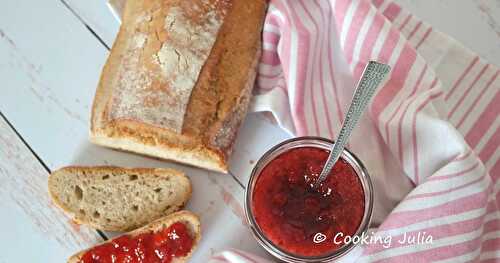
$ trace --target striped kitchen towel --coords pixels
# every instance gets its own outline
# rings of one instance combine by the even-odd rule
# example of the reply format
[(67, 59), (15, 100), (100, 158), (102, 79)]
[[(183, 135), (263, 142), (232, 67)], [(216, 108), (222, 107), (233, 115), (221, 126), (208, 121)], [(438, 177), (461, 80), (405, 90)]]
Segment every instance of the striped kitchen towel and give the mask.
[[(316, 135), (332, 138), (338, 133), (356, 82), (367, 62), (373, 60), (391, 64), (391, 75), (374, 97), (370, 109), (353, 135), (349, 147), (366, 164), (375, 186), (374, 224), (377, 236), (391, 236), (395, 240), (420, 233), (432, 237), (432, 242), (394, 242), (390, 245), (379, 243), (359, 246), (342, 260), (346, 261), (427, 262), (500, 261), (500, 184), (498, 180), (500, 176), (500, 87), (499, 70), (449, 37), (435, 30), (390, 0), (271, 0), (263, 35), (263, 51), (252, 110), (271, 112), (281, 127), (295, 135)], [(214, 255), (213, 262), (265, 262), (244, 252), (232, 250)]]

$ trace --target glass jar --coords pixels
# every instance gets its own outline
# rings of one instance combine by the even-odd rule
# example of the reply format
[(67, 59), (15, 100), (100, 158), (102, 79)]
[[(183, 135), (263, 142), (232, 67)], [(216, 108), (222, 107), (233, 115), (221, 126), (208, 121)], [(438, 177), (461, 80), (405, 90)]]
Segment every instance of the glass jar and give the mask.
[[(293, 254), (284, 250), (276, 245), (266, 237), (256, 221), (253, 214), (253, 194), (257, 180), (265, 167), (274, 159), (283, 153), (295, 148), (306, 147), (314, 147), (330, 151), (334, 141), (318, 137), (298, 137), (287, 140), (275, 146), (266, 152), (259, 160), (256, 164), (251, 174), (245, 193), (245, 211), (247, 220), (254, 236), (260, 245), (271, 254), (280, 260), (287, 262), (330, 262), (341, 257), (347, 253), (357, 245), (352, 242), (353, 238), (351, 238), (349, 243), (345, 243), (339, 248), (325, 255), (317, 256), (304, 256)], [(371, 181), (365, 168), (359, 159), (345, 148), (341, 156), (354, 170), (358, 177), (361, 183), (364, 194), (364, 212), (362, 220), (353, 236), (357, 236), (361, 237), (368, 229), (372, 215), (373, 203), (373, 189)]]

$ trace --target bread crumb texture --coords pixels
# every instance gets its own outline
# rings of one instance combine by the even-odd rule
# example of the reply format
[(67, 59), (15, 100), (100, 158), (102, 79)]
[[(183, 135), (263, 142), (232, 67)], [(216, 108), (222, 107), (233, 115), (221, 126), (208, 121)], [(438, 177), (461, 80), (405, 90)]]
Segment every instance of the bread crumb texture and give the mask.
[(180, 173), (171, 170), (157, 169), (130, 169), (111, 167), (69, 167), (54, 172), (49, 179), (49, 190), (55, 202), (74, 216), (75, 221), (87, 224), (103, 230), (114, 231), (125, 231), (137, 228), (163, 216), (170, 214), (181, 209), (190, 197), (191, 189), (189, 179)]

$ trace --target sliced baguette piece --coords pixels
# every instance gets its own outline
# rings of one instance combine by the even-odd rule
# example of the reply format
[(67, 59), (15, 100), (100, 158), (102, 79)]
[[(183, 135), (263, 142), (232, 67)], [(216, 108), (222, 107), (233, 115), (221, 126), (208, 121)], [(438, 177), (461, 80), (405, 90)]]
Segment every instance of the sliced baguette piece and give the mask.
[[(173, 224), (177, 222), (183, 223), (187, 226), (190, 231), (190, 233), (194, 240), (192, 249), (190, 253), (184, 257), (180, 258), (173, 258), (172, 263), (180, 263), (185, 262), (189, 259), (196, 247), (198, 243), (201, 238), (201, 227), (199, 219), (196, 215), (188, 211), (180, 211), (165, 217), (159, 219), (143, 227), (130, 232), (125, 235), (136, 236), (143, 233), (151, 232), (156, 232), (163, 229), (168, 227)], [(79, 252), (68, 259), (68, 263), (78, 263), (81, 259), (85, 252), (93, 248), (90, 248)], [(107, 243), (112, 241), (113, 239), (107, 241), (101, 244)]]
[(98, 229), (109, 231), (129, 231), (169, 214), (181, 210), (190, 197), (192, 190), (190, 180), (181, 172), (171, 169), (133, 168), (124, 168), (107, 166), (87, 167), (70, 166), (57, 170), (50, 175), (48, 181), (49, 193), (54, 203), (72, 216), (75, 223), (86, 224)]

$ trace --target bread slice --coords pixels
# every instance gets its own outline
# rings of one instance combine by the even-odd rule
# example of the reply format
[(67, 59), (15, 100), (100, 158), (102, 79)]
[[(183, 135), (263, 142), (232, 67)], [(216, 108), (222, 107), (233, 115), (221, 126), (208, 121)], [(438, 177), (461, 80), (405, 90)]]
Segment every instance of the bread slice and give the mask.
[[(101, 145), (183, 163), (220, 172), (227, 172), (229, 160), (238, 129), (246, 114), (255, 80), (256, 68), (261, 53), (261, 33), (267, 5), (267, 0), (156, 0), (142, 1), (128, 0), (125, 7), (121, 27), (102, 72), (92, 107), (90, 138), (91, 142)], [(187, 81), (176, 81), (181, 77)]]
[[(190, 231), (191, 236), (194, 238), (193, 246), (190, 253), (184, 257), (180, 258), (174, 258), (171, 263), (180, 263), (185, 262), (189, 259), (196, 247), (198, 243), (201, 238), (201, 229), (200, 222), (198, 217), (192, 213), (188, 211), (181, 211), (170, 215), (157, 220), (141, 228), (135, 230), (125, 234), (135, 236), (143, 233), (154, 232), (164, 229), (177, 222), (183, 223), (187, 226)], [(79, 252), (68, 259), (68, 263), (78, 263), (83, 255), (90, 249)], [(113, 240), (110, 240), (103, 243), (111, 242)]]
[(109, 231), (128, 231), (144, 225), (154, 220), (182, 209), (190, 197), (192, 192), (190, 180), (182, 173), (172, 169), (130, 168), (123, 168), (106, 166), (90, 167), (66, 167), (53, 172), (49, 177), (48, 182), (49, 193), (54, 203), (71, 215), (77, 223), (86, 224), (98, 229)]

